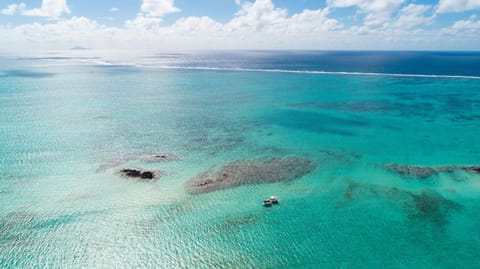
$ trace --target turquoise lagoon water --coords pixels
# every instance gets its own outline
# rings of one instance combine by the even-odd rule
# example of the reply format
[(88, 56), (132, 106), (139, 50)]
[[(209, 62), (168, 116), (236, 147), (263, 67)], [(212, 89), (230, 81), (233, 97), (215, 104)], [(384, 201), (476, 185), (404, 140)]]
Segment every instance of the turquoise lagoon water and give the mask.
[[(402, 268), (478, 268), (480, 264), (480, 175), (467, 172), (442, 173), (424, 179), (407, 177), (387, 171), (381, 165), (393, 163), (418, 166), (479, 165), (480, 103), (480, 80), (472, 67), (478, 64), (478, 54), (446, 56), (442, 54), (389, 55), (385, 53), (339, 55), (310, 52), (314, 55), (257, 53), (245, 56), (179, 55), (173, 54), (137, 59), (137, 65), (99, 65), (95, 59), (51, 57), (40, 59), (1, 59), (0, 72), (0, 268)], [(317, 170), (292, 182), (251, 185), (198, 195), (189, 195), (185, 189), (186, 182), (198, 174), (231, 161), (292, 156), (308, 158), (316, 163)], [(120, 177), (117, 172), (120, 167), (138, 167), (162, 171), (162, 176), (157, 182), (140, 182)], [(135, 157), (170, 152), (178, 157), (173, 161), (152, 163)], [(281, 204), (271, 208), (262, 207), (262, 199), (277, 194)], [(420, 72), (419, 66), (429, 62), (434, 71)], [(420, 76), (387, 76), (370, 73), (411, 74)], [(369, 73), (363, 75), (333, 73), (340, 71)]]

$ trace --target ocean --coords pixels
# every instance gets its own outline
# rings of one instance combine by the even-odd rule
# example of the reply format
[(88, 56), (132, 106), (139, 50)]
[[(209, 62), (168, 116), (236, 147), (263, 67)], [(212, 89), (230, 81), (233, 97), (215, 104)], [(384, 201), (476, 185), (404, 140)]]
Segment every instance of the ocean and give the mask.
[[(36, 57), (0, 57), (0, 268), (480, 268), (480, 159), (480, 52), (302, 51), (242, 51), (155, 53), (107, 59), (87, 51), (66, 52)], [(122, 173), (123, 168), (154, 172), (156, 180), (129, 177)], [(264, 208), (262, 201), (272, 195), (278, 196), (279, 205)], [(191, 192), (192, 183), (199, 191)]]

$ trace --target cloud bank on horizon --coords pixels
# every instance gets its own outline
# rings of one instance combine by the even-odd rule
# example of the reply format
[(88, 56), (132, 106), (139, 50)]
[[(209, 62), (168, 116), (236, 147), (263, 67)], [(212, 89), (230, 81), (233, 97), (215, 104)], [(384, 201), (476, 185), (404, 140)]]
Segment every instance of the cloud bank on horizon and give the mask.
[(34, 0), (19, 2), (0, 0), (0, 52), (19, 52), (27, 50), (41, 50), (62, 49), (78, 46), (100, 49), (147, 49), (170, 50), (207, 49), (402, 49), (425, 50), (480, 50), (480, 21), (476, 14), (480, 9), (480, 0), (328, 0), (324, 1), (312, 0), (297, 1), (275, 0), (206, 0), (202, 1), (180, 0), (147, 0), (122, 2), (111, 0), (106, 0), (101, 3), (87, 3), (81, 0)]

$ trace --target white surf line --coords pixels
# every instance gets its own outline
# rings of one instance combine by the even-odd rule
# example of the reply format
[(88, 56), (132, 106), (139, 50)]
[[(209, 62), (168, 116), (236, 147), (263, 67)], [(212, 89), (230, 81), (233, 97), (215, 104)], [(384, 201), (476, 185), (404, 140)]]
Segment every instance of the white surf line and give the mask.
[(408, 77), (431, 78), (437, 78), (460, 79), (471, 79), (480, 80), (480, 76), (449, 75), (421, 74), (412, 74), (390, 73), (364, 72), (346, 72), (324, 71), (302, 70), (269, 69), (261, 69), (239, 68), (229, 68), (207, 67), (193, 67), (171, 66), (151, 66), (135, 65), (140, 68), (155, 69), (189, 70), (194, 70), (217, 71), (228, 71), (251, 72), (280, 73), (310, 74), (342, 75), (369, 76), (378, 76), (401, 77)]

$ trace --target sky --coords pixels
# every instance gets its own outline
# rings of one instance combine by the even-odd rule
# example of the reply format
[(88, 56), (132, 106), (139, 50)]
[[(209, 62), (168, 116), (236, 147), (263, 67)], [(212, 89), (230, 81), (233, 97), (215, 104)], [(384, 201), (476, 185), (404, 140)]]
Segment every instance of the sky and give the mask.
[(0, 0), (0, 53), (13, 53), (81, 47), (103, 50), (113, 49), (138, 51), (149, 50), (175, 51), (180, 50), (251, 49), (368, 50), (480, 50), (480, 0), (104, 0), (100, 1), (84, 0)]

